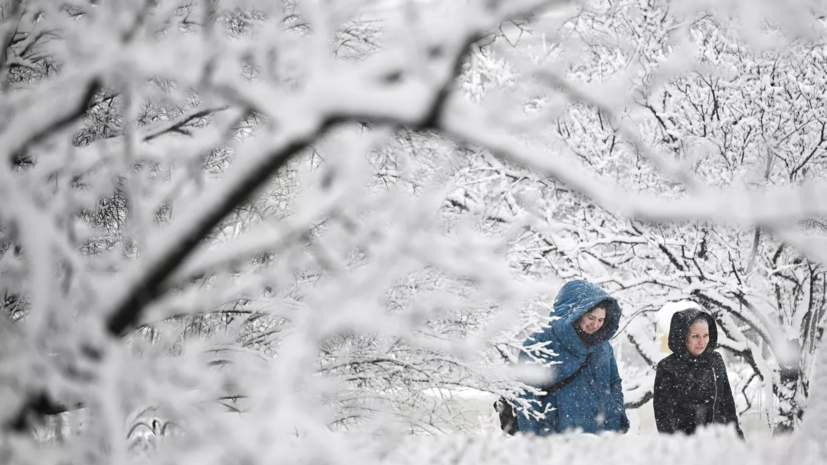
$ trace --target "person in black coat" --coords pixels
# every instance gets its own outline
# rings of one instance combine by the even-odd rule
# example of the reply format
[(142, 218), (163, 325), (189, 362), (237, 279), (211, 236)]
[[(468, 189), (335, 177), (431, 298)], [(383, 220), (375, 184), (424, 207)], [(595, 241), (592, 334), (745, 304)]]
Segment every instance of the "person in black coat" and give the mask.
[(695, 309), (676, 312), (672, 317), (667, 344), (673, 353), (658, 363), (654, 388), (654, 412), (658, 431), (662, 433), (682, 433), (690, 435), (700, 426), (713, 423), (733, 425), (739, 437), (743, 438), (725, 365), (721, 355), (714, 351), (717, 346), (717, 329), (715, 321), (709, 314)]

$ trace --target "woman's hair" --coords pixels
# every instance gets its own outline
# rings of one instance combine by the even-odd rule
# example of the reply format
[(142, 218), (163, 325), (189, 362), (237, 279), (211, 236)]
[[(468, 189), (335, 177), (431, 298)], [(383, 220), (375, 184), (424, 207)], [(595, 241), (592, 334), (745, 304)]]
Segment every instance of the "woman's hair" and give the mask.
[(602, 309), (608, 313), (611, 309), (612, 306), (610, 301), (606, 300), (600, 302), (583, 314), (583, 316), (587, 315), (593, 312), (598, 309)]
[(691, 326), (698, 322), (702, 322), (708, 325), (709, 325), (709, 322), (707, 318), (704, 313), (699, 313), (699, 314), (689, 321), (689, 323), (687, 327), (687, 332)]

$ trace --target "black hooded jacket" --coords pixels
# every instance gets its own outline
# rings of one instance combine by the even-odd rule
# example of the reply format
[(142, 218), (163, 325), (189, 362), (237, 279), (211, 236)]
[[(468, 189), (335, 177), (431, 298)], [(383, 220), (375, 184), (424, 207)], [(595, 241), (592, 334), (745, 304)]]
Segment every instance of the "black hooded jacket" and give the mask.
[[(709, 315), (698, 310), (691, 309), (675, 313), (672, 317), (667, 345), (674, 352), (658, 363), (654, 389), (654, 411), (658, 431), (662, 433), (672, 433), (681, 432), (688, 435), (694, 433), (697, 427), (711, 423), (726, 424), (733, 424), (739, 436), (743, 438), (725, 365), (722, 356), (713, 350), (717, 347), (717, 329), (714, 319)], [(695, 356), (690, 353), (685, 345), (690, 323), (698, 317), (706, 319), (709, 327), (709, 344), (701, 355)]]

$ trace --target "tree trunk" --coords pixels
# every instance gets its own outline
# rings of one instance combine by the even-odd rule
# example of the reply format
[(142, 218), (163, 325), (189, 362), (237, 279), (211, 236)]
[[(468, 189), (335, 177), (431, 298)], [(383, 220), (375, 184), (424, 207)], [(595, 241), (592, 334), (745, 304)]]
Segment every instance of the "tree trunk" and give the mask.
[[(827, 390), (819, 388), (811, 390), (807, 403), (807, 409), (803, 419), (801, 427), (796, 439), (792, 444), (791, 457), (795, 458), (797, 454), (807, 454), (814, 450), (824, 459), (827, 460), (827, 415)], [(816, 360), (810, 380), (811, 386), (818, 387), (827, 386), (827, 344), (821, 343), (816, 355)]]
[(803, 410), (799, 393), (801, 377), (801, 371), (799, 366), (793, 367), (781, 367), (780, 372), (780, 385), (775, 388), (776, 397), (778, 404), (776, 415), (776, 420), (773, 429), (773, 435), (791, 433), (795, 430), (803, 414)]

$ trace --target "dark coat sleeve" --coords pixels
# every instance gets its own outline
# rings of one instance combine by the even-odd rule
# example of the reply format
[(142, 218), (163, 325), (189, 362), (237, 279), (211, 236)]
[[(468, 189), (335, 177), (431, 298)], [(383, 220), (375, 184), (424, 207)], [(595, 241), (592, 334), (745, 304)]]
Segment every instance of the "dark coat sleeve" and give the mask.
[(677, 430), (677, 408), (678, 396), (676, 380), (673, 373), (672, 374), (662, 362), (657, 366), (654, 388), (653, 405), (657, 429), (661, 433), (675, 433)]
[(744, 440), (744, 435), (741, 429), (735, 404), (725, 365), (722, 356), (716, 353), (715, 362), (713, 366), (716, 371), (717, 380), (719, 388), (719, 401), (721, 402), (719, 412), (725, 424), (733, 424), (740, 438)]

